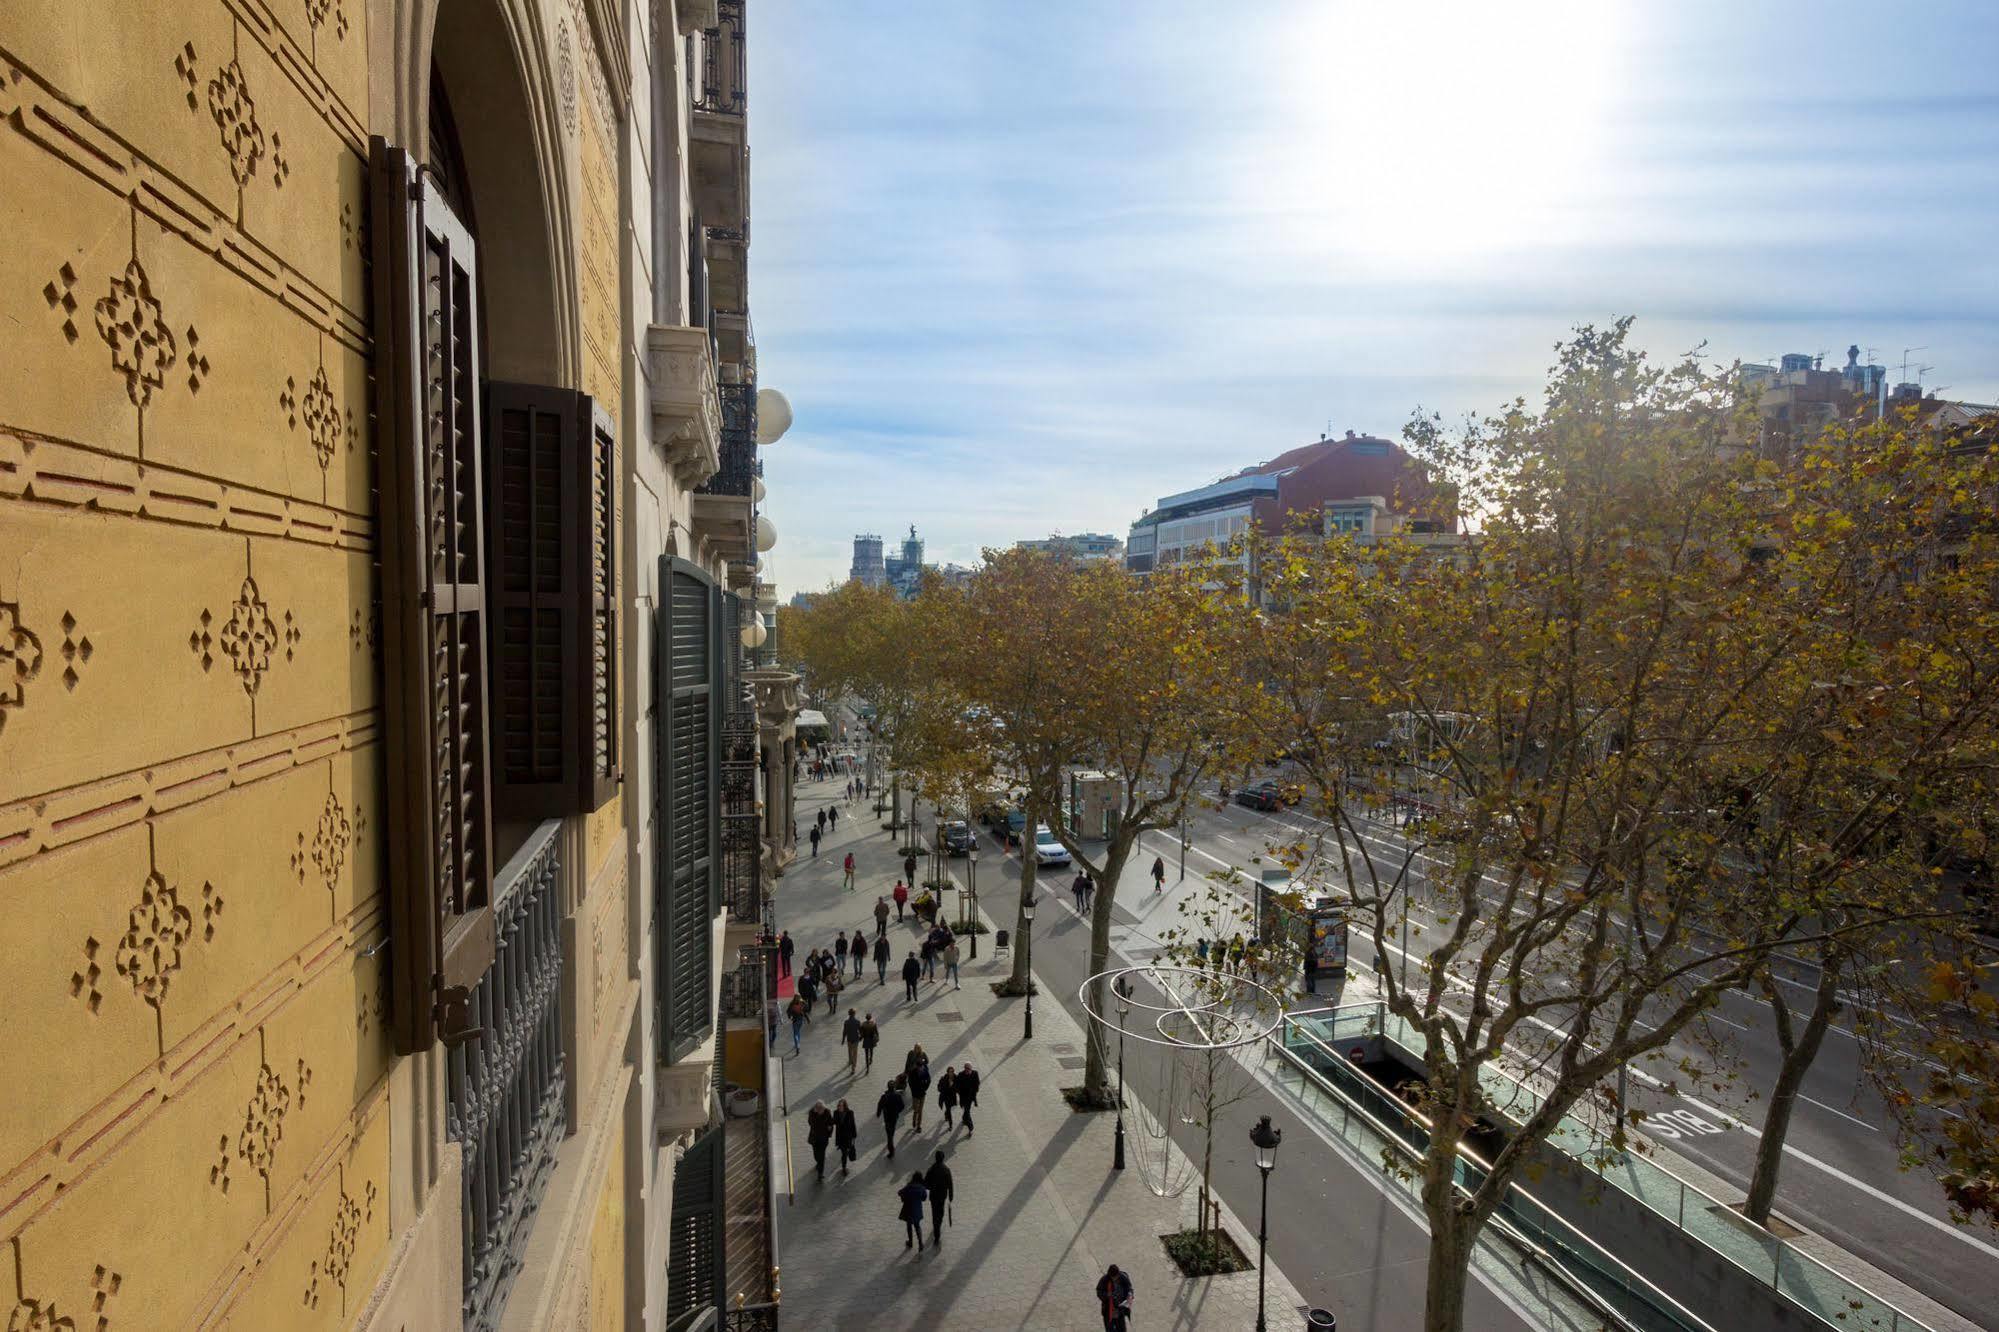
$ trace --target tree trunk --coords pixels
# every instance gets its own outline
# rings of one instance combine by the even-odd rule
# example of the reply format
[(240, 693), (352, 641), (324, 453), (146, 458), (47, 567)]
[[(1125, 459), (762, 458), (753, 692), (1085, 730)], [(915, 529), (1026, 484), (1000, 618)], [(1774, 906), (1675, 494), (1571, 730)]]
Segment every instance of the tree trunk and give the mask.
[[(1026, 816), (1021, 843), (1021, 885), (1015, 926), (1012, 973), (1005, 987), (1009, 993), (1025, 994), (1031, 984), (1031, 929), (1025, 914), (1025, 905), (1033, 899), (1036, 890), (1037, 864), (1030, 848), (1035, 811), (1030, 807), (1025, 810)], [(1003, 835), (1006, 826), (1002, 821)]]
[(1422, 1161), (1421, 1196), (1430, 1233), (1427, 1263), (1424, 1332), (1462, 1332), (1470, 1253), (1477, 1230), (1456, 1189), (1455, 1170), (1460, 1135), (1453, 1126), (1456, 1122), (1456, 1107), (1439, 1105), (1432, 1108), (1433, 1134)]
[[(1121, 820), (1119, 830), (1107, 848), (1103, 877), (1092, 905), (1090, 948), (1088, 975), (1092, 977), (1089, 1010), (1098, 1013), (1108, 1013), (1101, 974), (1108, 968), (1111, 925), (1117, 887), (1132, 849), (1133, 841)], [(1090, 1104), (1107, 1106), (1115, 1103), (1109, 1087), (1110, 1075), (1107, 1044), (1093, 1025), (1091, 1037), (1086, 1043), (1085, 1096)]]
[(1747, 1197), (1742, 1208), (1746, 1217), (1759, 1225), (1767, 1225), (1774, 1202), (1787, 1133), (1803, 1081), (1819, 1051), (1838, 1006), (1837, 997), (1842, 966), (1837, 958), (1822, 958), (1819, 984), (1814, 994), (1813, 1007), (1802, 1029), (1793, 1040), (1789, 1010), (1773, 978), (1764, 978), (1763, 985), (1775, 1018), (1782, 1057), (1779, 1073), (1770, 1094)]

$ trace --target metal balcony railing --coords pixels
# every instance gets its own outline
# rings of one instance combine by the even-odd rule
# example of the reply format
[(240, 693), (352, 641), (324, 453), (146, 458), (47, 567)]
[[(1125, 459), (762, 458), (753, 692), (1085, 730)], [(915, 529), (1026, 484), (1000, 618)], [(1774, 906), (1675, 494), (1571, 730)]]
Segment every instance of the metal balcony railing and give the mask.
[(469, 1332), (496, 1328), (531, 1232), (533, 1219), (553, 1168), (557, 1147), (566, 1130), (565, 1096), (566, 1062), (559, 999), (562, 984), (560, 820), (544, 821), (495, 879), (496, 960), (471, 993), (471, 1013), (482, 1034), (449, 1051), (447, 1132), (463, 1146), (463, 1318)]
[(775, 1303), (746, 1305), (725, 1310), (722, 1325), (725, 1332), (777, 1332), (779, 1325), (779, 1306)]
[(744, 0), (718, 0), (718, 26), (704, 30), (702, 44), (703, 54), (701, 95), (694, 100), (696, 110), (738, 115), (744, 114), (746, 107), (746, 50), (744, 42)]
[(699, 488), (697, 493), (749, 498), (753, 493), (753, 483), (763, 470), (756, 451), (757, 416), (754, 383), (718, 384), (721, 413), (720, 469)]

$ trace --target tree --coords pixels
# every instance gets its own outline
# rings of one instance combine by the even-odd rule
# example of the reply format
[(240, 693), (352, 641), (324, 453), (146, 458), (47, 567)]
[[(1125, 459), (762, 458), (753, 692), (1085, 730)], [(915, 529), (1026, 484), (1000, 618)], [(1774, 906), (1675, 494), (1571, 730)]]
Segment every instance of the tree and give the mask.
[[(1470, 1248), (1511, 1184), (1567, 1113), (1628, 1063), (1659, 1052), (1730, 990), (1754, 987), (1780, 949), (1857, 948), (1880, 931), (1936, 920), (1941, 906), (1902, 877), (1884, 835), (1906, 811), (1946, 802), (1969, 757), (1983, 753), (1999, 694), (1999, 631), (1989, 534), (1966, 536), (1938, 501), (1935, 449), (1778, 466), (1745, 446), (1757, 426), (1727, 377), (1686, 361), (1660, 370), (1627, 348), (1623, 322), (1562, 344), (1540, 412), (1521, 403), (1455, 432), (1420, 416), (1406, 433), (1414, 452), (1458, 486), (1477, 522), (1477, 532), (1445, 559), (1415, 540), (1284, 542), (1259, 560), (1274, 613), (1241, 616), (1242, 656), (1265, 683), (1236, 696), (1240, 720), (1287, 748), (1306, 774), (1360, 929), (1386, 957), (1418, 865), (1437, 922), (1409, 985), (1383, 967), (1384, 1003), (1422, 1045), (1429, 1133), (1419, 1187), (1431, 1233), (1425, 1320), (1435, 1332), (1460, 1328)], [(1511, 1130), (1476, 1188), (1455, 1182), (1459, 1145), (1480, 1115), (1500, 1118), (1480, 1088), (1483, 1069), (1504, 1062), (1532, 1064), (1546, 1099)], [(1940, 578), (1891, 630), (1862, 591), (1886, 569)], [(1424, 822), (1398, 842), (1375, 819), (1406, 784), (1427, 792)], [(1949, 529), (1956, 563), (1931, 559)]]
[(899, 771), (906, 726), (915, 712), (927, 676), (915, 650), (922, 641), (923, 608), (898, 597), (894, 591), (853, 581), (820, 595), (811, 607), (785, 620), (786, 652), (793, 654), (822, 698), (856, 698), (870, 710), (869, 727), (890, 782), (890, 831), (901, 828)]

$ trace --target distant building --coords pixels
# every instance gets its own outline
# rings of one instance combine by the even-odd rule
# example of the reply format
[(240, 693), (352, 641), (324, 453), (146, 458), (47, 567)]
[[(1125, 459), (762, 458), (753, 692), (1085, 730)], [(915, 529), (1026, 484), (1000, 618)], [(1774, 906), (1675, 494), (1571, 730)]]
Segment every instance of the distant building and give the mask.
[(1397, 529), (1417, 533), (1456, 533), (1456, 496), (1449, 487), (1433, 482), (1424, 466), (1391, 440), (1347, 432), (1343, 439), (1322, 438), (1202, 487), (1166, 496), (1131, 527), (1124, 552), (1127, 568), (1143, 573), (1187, 559), (1208, 545), (1220, 547), (1254, 527), (1271, 536), (1297, 530), (1322, 531), (1329, 505), (1366, 498), (1396, 516)]
[(885, 564), (883, 539), (879, 535), (863, 534), (855, 536), (853, 544), (853, 557), (849, 576), (851, 581), (858, 581), (868, 586), (876, 587), (884, 585), (888, 581)]
[(1792, 352), (1781, 357), (1778, 365), (1746, 364), (1741, 369), (1743, 386), (1758, 393), (1758, 411), (1765, 424), (1765, 445), (1813, 434), (1840, 420), (1876, 419), (1914, 407), (1919, 421), (1946, 429), (1961, 428), (1998, 409), (1994, 405), (1944, 400), (1934, 392), (1925, 394), (1919, 382), (1898, 382), (1890, 389), (1886, 366), (1861, 362), (1858, 344), (1849, 346), (1846, 364), (1838, 370), (1823, 369), (1821, 357)]
[(1047, 538), (1024, 540), (1016, 543), (1016, 548), (1061, 555), (1079, 562), (1122, 559), (1125, 544), (1111, 534), (1087, 533), (1065, 535), (1057, 533)]

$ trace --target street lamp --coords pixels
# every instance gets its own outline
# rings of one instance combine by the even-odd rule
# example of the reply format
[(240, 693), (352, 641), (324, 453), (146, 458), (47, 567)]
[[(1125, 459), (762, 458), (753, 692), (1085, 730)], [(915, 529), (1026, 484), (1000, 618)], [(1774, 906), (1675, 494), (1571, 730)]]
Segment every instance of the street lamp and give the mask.
[(976, 871), (979, 855), (975, 836), (975, 844), (968, 852), (968, 894), (970, 905), (970, 912), (968, 920), (972, 928), (969, 955), (971, 960), (976, 960), (978, 949), (978, 933)]
[(1271, 1125), (1270, 1115), (1263, 1115), (1248, 1134), (1255, 1149), (1255, 1161), (1261, 1175), (1261, 1197), (1258, 1242), (1259, 1247), (1258, 1262), (1259, 1286), (1258, 1297), (1257, 1332), (1266, 1332), (1265, 1307), (1265, 1254), (1267, 1235), (1267, 1211), (1268, 1181), (1275, 1164), (1276, 1153), (1281, 1140), (1281, 1131)]
[[(1036, 904), (1033, 897), (1029, 896), (1021, 905), (1021, 915), (1023, 922), (1024, 943), (1031, 948), (1031, 927), (1035, 916)], [(1033, 1036), (1032, 1005), (1034, 990), (1033, 974), (1030, 968), (1027, 983), (1027, 998), (1023, 1034), (1023, 1040), (1031, 1040)]]
[(1118, 1089), (1118, 1113), (1115, 1130), (1114, 1149), (1114, 1169), (1121, 1170), (1126, 1168), (1125, 1148), (1124, 1101), (1124, 1075), (1125, 1023), (1131, 1008), (1130, 978), (1122, 975), (1115, 986), (1115, 1005), (1119, 1020)]

